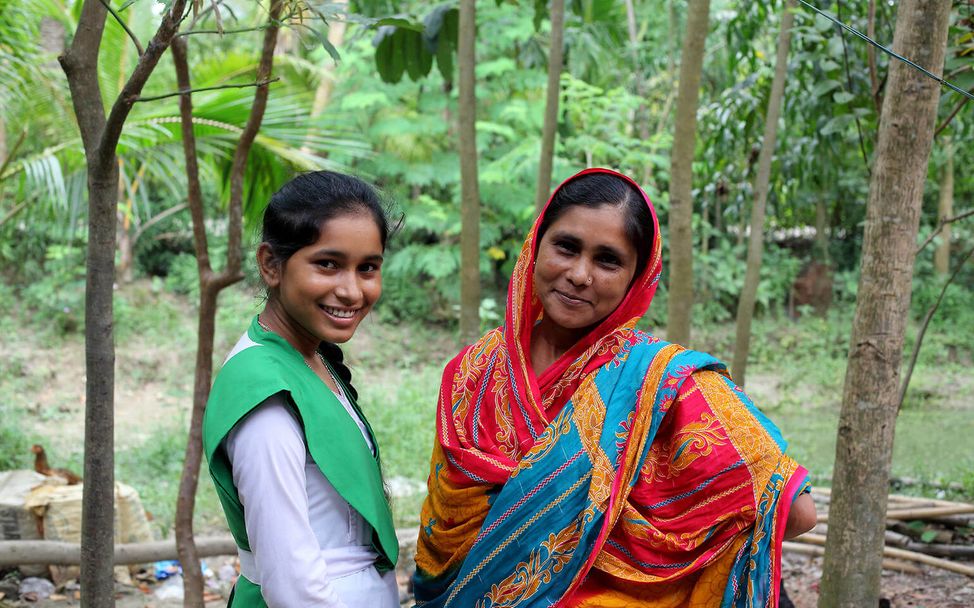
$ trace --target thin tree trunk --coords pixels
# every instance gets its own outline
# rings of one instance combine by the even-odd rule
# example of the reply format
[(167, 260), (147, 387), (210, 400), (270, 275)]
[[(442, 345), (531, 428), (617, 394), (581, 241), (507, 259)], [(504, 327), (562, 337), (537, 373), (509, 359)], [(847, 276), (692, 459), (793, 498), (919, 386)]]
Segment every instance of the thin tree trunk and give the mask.
[(671, 168), (669, 221), (670, 268), (668, 300), (667, 340), (682, 344), (689, 344), (691, 313), (693, 303), (692, 172), (696, 135), (696, 119), (705, 42), (709, 27), (709, 0), (689, 0), (687, 26), (681, 57), (674, 138), (671, 156)]
[(475, 69), (476, 17), (475, 0), (461, 0), (460, 6), (458, 36), (458, 127), (461, 185), (461, 302), (459, 336), (462, 343), (472, 343), (480, 334), (479, 306), (480, 302), (479, 243), (480, 206), (475, 123), (476, 119)]
[(645, 79), (640, 59), (640, 44), (634, 4), (634, 0), (625, 0), (628, 33), (631, 57), (633, 66), (633, 77), (636, 95), (641, 101), (632, 118), (640, 138), (644, 142), (648, 141), (650, 136), (645, 101), (646, 94)]
[(116, 157), (116, 147), (126, 119), (142, 88), (175, 34), (186, 5), (185, 0), (175, 0), (163, 17), (162, 22), (106, 117), (97, 71), (98, 55), (107, 15), (106, 7), (98, 0), (85, 0), (71, 46), (59, 59), (68, 81), (75, 113), (85, 150), (89, 204), (86, 272), (85, 339), (86, 389), (84, 458), (85, 485), (82, 502), (82, 528), (81, 601), (83, 606), (100, 608), (114, 605), (114, 588), (112, 564), (114, 536), (114, 368), (113, 303), (114, 263), (119, 172)]
[(828, 211), (826, 199), (824, 196), (819, 196), (816, 201), (815, 228), (816, 230), (814, 252), (814, 258), (828, 263), (829, 254), (828, 249), (829, 238)]
[(943, 228), (940, 236), (941, 240), (935, 252), (934, 259), (934, 264), (936, 272), (941, 275), (945, 275), (949, 273), (951, 228), (950, 223), (942, 223), (953, 215), (954, 183), (954, 150), (950, 138), (945, 138), (944, 144), (946, 155), (946, 161), (941, 180), (939, 197), (938, 214), (938, 222)]
[[(830, 519), (818, 606), (825, 608), (855, 608), (878, 605), (888, 489), (905, 329), (909, 311), (916, 242), (923, 192), (940, 93), (938, 83), (900, 61), (892, 61), (881, 115), (875, 161), (871, 177), (862, 253), (861, 270), (837, 440)], [(950, 4), (941, 0), (904, 0), (899, 3), (893, 49), (936, 74), (943, 73)]]
[(550, 193), (555, 139), (558, 120), (558, 109), (560, 93), (560, 80), (563, 64), (564, 0), (552, 0), (550, 9), (551, 33), (545, 113), (544, 117), (535, 204), (536, 212), (540, 213)]
[(731, 374), (738, 385), (744, 386), (753, 314), (760, 277), (763, 249), (763, 234), (772, 160), (776, 144), (777, 130), (783, 99), (793, 19), (794, 0), (788, 0), (782, 11), (777, 49), (776, 65), (769, 98), (763, 140), (758, 162), (758, 169), (755, 181), (755, 195), (751, 218), (751, 223), (745, 279), (737, 310), (735, 347)]
[(5, 122), (1, 116), (0, 119), (0, 166), (7, 162), (7, 142), (6, 133)]
[(667, 11), (669, 23), (669, 29), (667, 35), (667, 72), (671, 78), (675, 75), (676, 66), (677, 50), (679, 46), (679, 20), (675, 4), (675, 0), (668, 0), (667, 5)]
[[(318, 71), (319, 84), (316, 90), (310, 114), (312, 121), (321, 115), (330, 100), (334, 85), (335, 63), (326, 59)], [(338, 48), (343, 44), (348, 22), (344, 19), (333, 19), (329, 21), (327, 39), (333, 47)], [(306, 141), (300, 150), (304, 153), (314, 152), (320, 155), (324, 155), (325, 151), (311, 149), (311, 141)], [(333, 4), (335, 8), (347, 9), (348, 0), (335, 0)]]
[[(214, 274), (210, 262), (204, 218), (204, 208), (198, 168), (195, 137), (193, 132), (191, 94), (180, 95), (181, 127), (188, 182), (188, 199), (193, 222), (194, 240), (200, 283), (196, 365), (193, 403), (183, 467), (177, 499), (175, 531), (179, 559), (183, 567), (184, 589), (184, 607), (203, 608), (204, 585), (193, 530), (193, 515), (202, 459), (202, 422), (212, 382), (215, 321), (219, 292), (242, 278), (240, 267), (242, 256), (242, 194), (246, 160), (262, 121), (268, 94), (268, 84), (257, 88), (249, 117), (236, 149), (231, 177), (231, 196), (228, 211), (230, 217), (226, 268), (219, 274)], [(268, 27), (264, 31), (264, 39), (256, 77), (256, 81), (267, 81), (271, 75), (283, 1), (274, 0), (270, 7)], [(179, 89), (188, 91), (191, 87), (185, 39), (178, 39), (172, 47)]]

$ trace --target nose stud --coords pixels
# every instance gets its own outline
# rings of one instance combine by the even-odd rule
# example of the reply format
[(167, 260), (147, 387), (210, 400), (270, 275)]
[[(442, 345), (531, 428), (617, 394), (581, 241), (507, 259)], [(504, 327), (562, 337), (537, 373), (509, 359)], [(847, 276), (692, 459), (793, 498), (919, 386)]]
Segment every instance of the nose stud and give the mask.
[(593, 277), (591, 276), (589, 276), (585, 282), (585, 286), (589, 286), (591, 285), (593, 281)]

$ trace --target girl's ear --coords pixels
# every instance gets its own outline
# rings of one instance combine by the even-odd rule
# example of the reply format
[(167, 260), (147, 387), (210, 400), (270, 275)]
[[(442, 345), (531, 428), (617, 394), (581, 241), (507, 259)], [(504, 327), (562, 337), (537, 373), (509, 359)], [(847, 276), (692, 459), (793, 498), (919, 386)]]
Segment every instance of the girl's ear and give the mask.
[(274, 257), (272, 250), (269, 244), (265, 242), (259, 245), (256, 255), (257, 259), (258, 269), (262, 279), (269, 289), (276, 289), (280, 283), (281, 265)]

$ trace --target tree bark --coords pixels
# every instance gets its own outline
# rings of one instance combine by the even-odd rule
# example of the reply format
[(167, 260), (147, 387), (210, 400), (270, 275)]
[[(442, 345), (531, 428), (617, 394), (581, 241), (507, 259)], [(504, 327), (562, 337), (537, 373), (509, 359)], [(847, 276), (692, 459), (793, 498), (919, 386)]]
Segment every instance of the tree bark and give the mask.
[(693, 301), (692, 174), (692, 164), (695, 152), (696, 122), (704, 49), (709, 26), (709, 0), (689, 0), (687, 27), (682, 48), (673, 146), (671, 154), (671, 178), (669, 190), (670, 203), (669, 216), (670, 274), (669, 278), (667, 338), (670, 342), (688, 344), (690, 339), (690, 324)]
[[(210, 261), (204, 217), (204, 207), (197, 160), (196, 141), (193, 131), (191, 94), (180, 95), (181, 129), (187, 175), (188, 198), (192, 220), (200, 286), (197, 345), (193, 403), (183, 467), (177, 499), (175, 534), (179, 560), (183, 565), (184, 607), (203, 608), (204, 583), (199, 564), (199, 555), (193, 535), (193, 516), (202, 458), (202, 422), (212, 382), (215, 321), (219, 292), (241, 279), (242, 241), (242, 196), (247, 157), (262, 121), (267, 99), (269, 84), (257, 88), (249, 117), (235, 151), (231, 180), (231, 195), (228, 211), (230, 217), (226, 268), (219, 274), (214, 274)], [(256, 77), (257, 82), (270, 80), (283, 4), (282, 0), (274, 0), (271, 5)], [(187, 92), (191, 87), (185, 39), (180, 38), (173, 43), (173, 57), (179, 89)]]
[[(0, 568), (26, 564), (57, 565), (77, 565), (82, 564), (80, 546), (75, 543), (45, 540), (22, 540), (18, 541), (0, 541)], [(138, 564), (179, 558), (173, 540), (114, 545), (113, 564), (118, 565)], [(200, 557), (208, 557), (237, 554), (237, 547), (232, 537), (228, 534), (224, 536), (209, 537), (198, 539)]]
[(934, 264), (937, 274), (944, 275), (949, 273), (950, 256), (951, 225), (943, 222), (953, 216), (954, 183), (954, 150), (950, 138), (945, 138), (944, 144), (946, 155), (946, 162), (944, 167), (940, 185), (938, 212), (938, 224), (943, 226), (940, 237), (940, 242), (934, 254)]
[(821, 194), (816, 201), (815, 229), (816, 229), (814, 252), (813, 257), (824, 262), (828, 263), (829, 255), (828, 249), (829, 239), (828, 213), (826, 197)]
[(476, 41), (476, 15), (475, 0), (461, 0), (460, 6), (458, 36), (458, 127), (461, 185), (461, 302), (459, 336), (462, 343), (472, 343), (480, 334), (479, 306), (480, 302), (479, 241), (480, 203), (479, 192), (476, 139), (475, 45)]
[[(923, 192), (940, 91), (937, 82), (899, 61), (892, 61), (890, 66), (869, 192), (858, 293), (837, 439), (830, 520), (819, 602), (821, 608), (875, 606), (878, 602), (889, 478), (905, 329), (909, 310), (916, 241)], [(899, 3), (893, 49), (936, 74), (943, 72), (950, 3), (939, 0), (904, 0)]]
[(100, 608), (114, 605), (114, 587), (112, 565), (114, 534), (113, 507), (114, 499), (114, 369), (113, 300), (116, 211), (118, 196), (117, 144), (128, 113), (176, 31), (186, 5), (185, 0), (175, 0), (112, 107), (106, 119), (97, 70), (98, 56), (107, 14), (105, 6), (98, 0), (85, 0), (71, 46), (59, 59), (68, 81), (74, 109), (85, 151), (89, 206), (86, 272), (85, 338), (86, 390), (84, 456), (85, 485), (82, 502), (81, 601), (83, 606)]
[(772, 161), (776, 145), (777, 129), (783, 102), (785, 80), (787, 76), (787, 63), (795, 5), (794, 0), (787, 0), (782, 11), (777, 48), (776, 64), (769, 98), (763, 139), (758, 161), (758, 168), (754, 185), (755, 197), (752, 209), (745, 279), (737, 310), (735, 347), (731, 375), (739, 386), (744, 386), (752, 320), (759, 282), (763, 251), (763, 235)]
[(544, 116), (535, 205), (536, 214), (540, 213), (550, 194), (555, 140), (558, 120), (558, 111), (560, 92), (560, 80), (563, 64), (563, 43), (565, 8), (564, 0), (552, 0), (550, 10), (551, 32), (545, 112)]

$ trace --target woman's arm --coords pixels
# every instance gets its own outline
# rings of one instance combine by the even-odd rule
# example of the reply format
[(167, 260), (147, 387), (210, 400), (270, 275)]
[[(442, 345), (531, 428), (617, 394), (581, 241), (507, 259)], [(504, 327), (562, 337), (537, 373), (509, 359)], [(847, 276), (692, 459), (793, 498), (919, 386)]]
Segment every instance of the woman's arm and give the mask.
[(790, 509), (784, 533), (784, 539), (787, 540), (793, 538), (810, 530), (816, 525), (817, 518), (815, 505), (809, 493), (804, 493), (795, 498)]
[(270, 608), (310, 607), (319, 608), (346, 608), (327, 580), (328, 566), (321, 557), (319, 545), (310, 523), (305, 469), (306, 449), (303, 431), (281, 395), (275, 395), (253, 410), (227, 437), (226, 448), (232, 467), (233, 477), (244, 511), (247, 534), (255, 561), (262, 595)]

